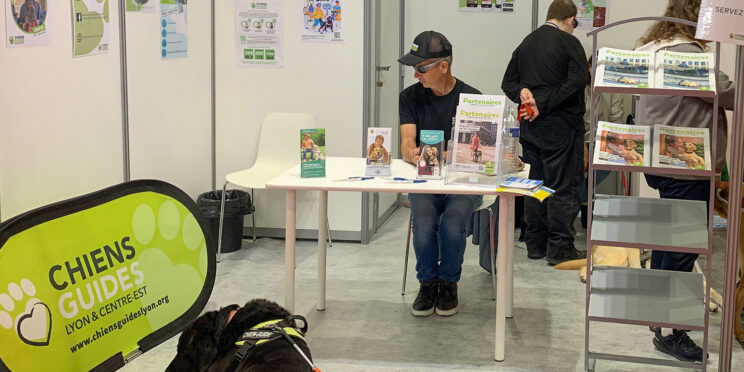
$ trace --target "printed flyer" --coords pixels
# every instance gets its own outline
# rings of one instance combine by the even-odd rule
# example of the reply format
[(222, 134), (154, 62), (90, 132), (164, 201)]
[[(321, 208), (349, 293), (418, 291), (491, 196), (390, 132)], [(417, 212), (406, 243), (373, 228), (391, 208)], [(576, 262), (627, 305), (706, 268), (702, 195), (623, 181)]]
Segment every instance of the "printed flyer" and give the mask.
[(609, 15), (609, 9), (611, 0), (572, 0), (577, 7), (577, 17), (578, 25), (577, 29), (586, 30), (592, 30), (606, 25)]
[(642, 125), (626, 125), (607, 122), (599, 120), (596, 133), (596, 141), (593, 160), (594, 164), (610, 164), (640, 166), (649, 166), (651, 163), (651, 157), (647, 150), (651, 148), (651, 127)]
[(87, 56), (108, 53), (110, 35), (109, 0), (72, 0), (73, 12), (72, 10), (73, 22), (73, 57)]
[(302, 129), (300, 132), (300, 142), (301, 178), (306, 178), (325, 177), (325, 155), (326, 151), (325, 142), (325, 128), (313, 128), (311, 129)]
[(459, 0), (458, 7), (458, 11), (471, 12), (478, 11), (487, 12), (510, 13), (514, 12), (515, 2), (514, 0)]
[(160, 0), (160, 8), (161, 22), (160, 26), (161, 38), (161, 59), (170, 59), (183, 58), (187, 57), (188, 44), (187, 29), (187, 0)]
[(154, 13), (155, 11), (156, 0), (126, 0), (126, 12), (131, 12)]
[(421, 130), (419, 136), (420, 137), (419, 160), (417, 163), (417, 177), (421, 179), (440, 179), (443, 173), (444, 135), (443, 131), (433, 130)]
[(278, 67), (282, 67), (282, 27), (281, 2), (274, 0), (259, 2), (251, 0), (236, 0), (236, 54), (237, 66), (249, 66), (264, 65)]
[(744, 30), (741, 26), (744, 21), (744, 5), (741, 0), (702, 0), (700, 7), (699, 16), (696, 31), (696, 39), (715, 41), (744, 45)]
[(677, 168), (703, 170), (711, 170), (711, 164), (709, 130), (708, 128), (693, 128), (655, 125), (653, 132), (653, 160), (652, 165), (656, 167)]
[(46, 0), (39, 1), (35, 0), (6, 0), (6, 45), (9, 47), (19, 47), (30, 46), (49, 45), (49, 35), (46, 30), (47, 2)]
[(344, 1), (340, 0), (305, 0), (303, 5), (302, 12), (301, 40), (311, 42), (336, 42), (343, 41), (343, 7)]
[(367, 139), (366, 158), (366, 176), (390, 176), (392, 129), (393, 128), (375, 128), (369, 128)]
[(103, 369), (100, 365), (115, 355), (126, 354), (136, 349), (144, 338), (166, 339), (176, 334), (181, 327), (199, 313), (207, 301), (213, 287), (216, 264), (215, 253), (216, 242), (207, 234), (209, 230), (193, 199), (180, 189), (161, 181), (140, 180), (121, 184), (73, 199), (42, 207), (8, 221), (0, 227), (0, 370), (23, 371), (61, 371), (116, 370), (116, 360)]

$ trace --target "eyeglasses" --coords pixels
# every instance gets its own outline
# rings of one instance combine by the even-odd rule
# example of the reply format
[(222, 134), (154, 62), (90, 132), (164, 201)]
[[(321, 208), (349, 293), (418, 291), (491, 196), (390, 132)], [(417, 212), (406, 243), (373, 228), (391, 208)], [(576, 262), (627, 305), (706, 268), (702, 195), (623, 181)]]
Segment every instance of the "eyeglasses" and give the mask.
[(577, 19), (575, 17), (572, 23), (572, 26), (575, 30), (578, 27), (579, 23)]
[(426, 73), (429, 69), (438, 64), (448, 59), (445, 57), (431, 63), (427, 65), (421, 66), (413, 66), (415, 70), (421, 74), (422, 74)]

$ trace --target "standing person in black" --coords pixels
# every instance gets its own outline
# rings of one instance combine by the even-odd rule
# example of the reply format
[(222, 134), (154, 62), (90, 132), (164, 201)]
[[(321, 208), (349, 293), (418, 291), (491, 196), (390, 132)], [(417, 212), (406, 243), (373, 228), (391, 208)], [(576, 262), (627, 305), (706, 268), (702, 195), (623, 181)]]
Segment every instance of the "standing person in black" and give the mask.
[[(570, 0), (554, 0), (549, 7), (546, 23), (527, 36), (514, 52), (503, 77), (502, 89), (512, 101), (531, 105), (533, 114), (520, 121), (520, 142), (523, 147), (523, 160), (531, 165), (529, 178), (543, 180), (546, 186), (555, 190), (554, 195), (541, 203), (534, 198), (525, 198), (525, 217), (527, 225), (525, 236), (529, 259), (540, 259), (547, 256), (548, 264), (553, 265), (568, 260), (586, 257), (585, 252), (576, 250), (570, 226), (579, 207), (583, 180), (583, 142), (584, 130), (583, 117), (585, 110), (584, 89), (589, 78), (584, 50), (579, 41), (572, 34), (578, 24), (576, 20), (577, 8)], [(522, 109), (521, 114), (526, 115), (527, 111)]]
[[(483, 200), (480, 195), (409, 194), (413, 226), (413, 242), (416, 259), (417, 278), (420, 283), (419, 292), (412, 306), (412, 315), (417, 316), (428, 316), (435, 312), (443, 317), (453, 315), (458, 311), (457, 284), (460, 278), (466, 242), (466, 223)], [(481, 94), (478, 90), (455, 78), (451, 73), (452, 59), (452, 45), (442, 34), (434, 31), (426, 31), (419, 34), (415, 39), (409, 53), (399, 59), (399, 63), (414, 67), (414, 76), (419, 82), (404, 89), (399, 96), (399, 110), (402, 158), (407, 162), (417, 164), (421, 155), (419, 151), (421, 130), (442, 130), (446, 144), (450, 137), (460, 93)]]

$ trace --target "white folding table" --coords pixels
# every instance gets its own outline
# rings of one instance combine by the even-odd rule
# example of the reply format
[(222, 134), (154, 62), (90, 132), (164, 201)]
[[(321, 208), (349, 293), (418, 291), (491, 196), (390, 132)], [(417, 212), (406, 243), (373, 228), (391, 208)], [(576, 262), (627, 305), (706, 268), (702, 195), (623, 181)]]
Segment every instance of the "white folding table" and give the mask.
[[(445, 184), (443, 180), (429, 180), (423, 183), (395, 183), (380, 177), (363, 181), (335, 181), (365, 174), (365, 158), (328, 157), (326, 161), (326, 178), (300, 178), (300, 165), (295, 166), (267, 183), (267, 189), (280, 189), (286, 191), (285, 285), (285, 306), (290, 312), (294, 312), (295, 272), (296, 206), (296, 190), (316, 190), (320, 192), (319, 202), (318, 233), (318, 297), (317, 310), (325, 310), (326, 288), (326, 249), (327, 225), (321, 221), (327, 221), (327, 211), (328, 191), (415, 193), (444, 194), (500, 195), (498, 221), (497, 284), (495, 334), (495, 361), (503, 361), (506, 318), (512, 318), (513, 300), (514, 211), (514, 198), (515, 194), (496, 192), (495, 188)], [(391, 176), (416, 179), (416, 167), (399, 159), (393, 159), (391, 166)]]

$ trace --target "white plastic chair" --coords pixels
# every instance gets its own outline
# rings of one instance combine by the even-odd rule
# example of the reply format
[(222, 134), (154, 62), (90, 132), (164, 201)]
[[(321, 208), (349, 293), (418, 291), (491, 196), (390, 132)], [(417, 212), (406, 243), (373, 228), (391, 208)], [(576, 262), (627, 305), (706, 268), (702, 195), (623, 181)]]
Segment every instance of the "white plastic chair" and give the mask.
[[(259, 135), (258, 150), (254, 165), (248, 169), (228, 174), (223, 189), (222, 195), (218, 242), (217, 261), (220, 261), (225, 194), (228, 183), (251, 189), (251, 195), (253, 200), (253, 189), (265, 189), (267, 182), (299, 163), (299, 151), (300, 129), (315, 128), (314, 118), (308, 113), (271, 113), (264, 118)], [(253, 240), (256, 241), (255, 228), (255, 211), (252, 215), (253, 229)], [(330, 233), (328, 237), (331, 244)]]

